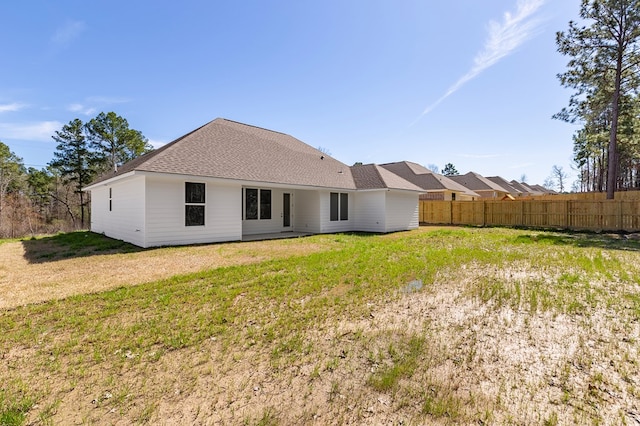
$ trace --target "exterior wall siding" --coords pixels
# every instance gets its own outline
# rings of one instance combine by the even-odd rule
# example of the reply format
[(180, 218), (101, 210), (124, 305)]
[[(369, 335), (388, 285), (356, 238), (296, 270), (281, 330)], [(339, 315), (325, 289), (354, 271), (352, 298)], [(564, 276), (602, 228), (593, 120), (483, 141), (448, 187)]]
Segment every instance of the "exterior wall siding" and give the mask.
[(317, 233), (321, 233), (320, 218), (320, 193), (317, 191), (307, 191), (300, 190), (296, 191), (295, 190), (293, 211), (295, 212), (295, 231), (302, 232)]
[(373, 192), (364, 192), (354, 194), (354, 204), (355, 226), (355, 230), (365, 232), (384, 232), (386, 228), (385, 211), (385, 195), (386, 191), (377, 191)]
[(320, 197), (320, 206), (319, 210), (320, 214), (320, 229), (319, 233), (333, 233), (354, 231), (355, 220), (354, 219), (354, 210), (353, 206), (354, 202), (354, 198), (352, 193), (348, 193), (348, 220), (344, 220), (330, 221), (330, 192), (336, 192), (340, 193), (340, 191), (319, 191), (318, 193)]
[[(343, 193), (348, 193), (348, 220), (330, 221), (330, 193), (341, 191), (319, 190), (293, 190), (256, 187), (271, 190), (272, 212), (270, 220), (243, 220), (244, 210), (244, 196), (241, 184), (205, 178), (151, 175), (137, 175), (109, 185), (105, 185), (92, 189), (91, 206), (91, 230), (144, 247), (238, 241), (245, 235), (291, 231), (314, 233), (333, 233), (354, 231), (373, 232), (389, 232), (418, 228), (418, 194), (386, 190)], [(185, 182), (205, 183), (205, 226), (185, 226)], [(283, 227), (283, 193), (291, 193), (291, 227)], [(113, 207), (109, 212), (109, 201)]]
[[(241, 186), (237, 184), (228, 184), (200, 178), (187, 178), (147, 176), (147, 197), (146, 201), (147, 219), (147, 226), (146, 247), (166, 245), (180, 245), (241, 240), (242, 236), (241, 205)], [(206, 184), (205, 207), (205, 226), (185, 226), (185, 182), (200, 182)]]
[(386, 223), (384, 232), (391, 232), (410, 229), (416, 229), (419, 225), (419, 202), (417, 194), (408, 193), (393, 191), (388, 191), (386, 194), (385, 206), (386, 204)]
[[(137, 176), (109, 185), (105, 185), (92, 190), (91, 205), (91, 230), (98, 233), (102, 233), (109, 237), (126, 241), (139, 246), (145, 246), (145, 176)], [(111, 211), (109, 208), (111, 201)]]
[(90, 205), (91, 211), (90, 220), (90, 228), (92, 232), (101, 233), (106, 233), (106, 229), (108, 225), (108, 188), (105, 186), (96, 188), (91, 191)]

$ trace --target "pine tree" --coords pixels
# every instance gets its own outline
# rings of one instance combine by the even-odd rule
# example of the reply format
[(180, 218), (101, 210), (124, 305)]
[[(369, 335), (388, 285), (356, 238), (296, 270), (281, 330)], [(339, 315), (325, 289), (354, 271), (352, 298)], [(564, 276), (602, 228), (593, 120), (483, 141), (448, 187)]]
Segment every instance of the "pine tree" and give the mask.
[(75, 119), (65, 125), (52, 137), (58, 144), (54, 153), (54, 159), (50, 164), (50, 166), (60, 171), (61, 176), (67, 181), (73, 183), (75, 192), (79, 195), (80, 200), (81, 220), (81, 225), (83, 229), (85, 225), (85, 210), (86, 204), (83, 190), (82, 189), (85, 185), (89, 184), (96, 174), (93, 164), (94, 157), (90, 151), (87, 139), (85, 135), (85, 127), (80, 119)]
[(460, 174), (452, 163), (447, 163), (444, 167), (442, 171), (443, 175), (448, 176), (456, 176)]
[(563, 86), (576, 89), (576, 93), (571, 96), (568, 107), (555, 117), (568, 121), (582, 120), (588, 124), (604, 114), (608, 123), (607, 170), (607, 198), (612, 200), (617, 184), (619, 161), (618, 151), (619, 123), (624, 97), (633, 95), (638, 87), (638, 74), (640, 63), (640, 0), (581, 0), (580, 17), (591, 25), (581, 27), (572, 21), (567, 32), (558, 32), (556, 39), (559, 52), (571, 58), (567, 66), (569, 70), (558, 76)]
[(127, 120), (112, 112), (106, 113), (102, 112), (86, 124), (86, 128), (91, 148), (95, 151), (97, 160), (101, 166), (103, 171), (111, 170), (115, 173), (120, 165), (153, 149), (141, 132), (130, 128)]

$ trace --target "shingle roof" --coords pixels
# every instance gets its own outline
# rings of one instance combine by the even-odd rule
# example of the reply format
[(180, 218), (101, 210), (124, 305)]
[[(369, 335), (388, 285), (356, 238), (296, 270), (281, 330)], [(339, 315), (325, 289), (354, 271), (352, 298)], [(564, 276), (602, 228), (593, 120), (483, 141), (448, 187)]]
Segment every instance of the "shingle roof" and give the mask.
[(358, 165), (350, 167), (357, 189), (392, 189), (407, 190), (419, 192), (424, 192), (421, 188), (378, 165), (372, 164)]
[(527, 190), (530, 194), (531, 195), (541, 195), (545, 192), (542, 192), (536, 189), (531, 185), (530, 185), (525, 182), (521, 182), (520, 185)]
[(496, 191), (509, 192), (503, 188), (499, 185), (478, 174), (474, 172), (468, 172), (466, 175), (450, 176), (451, 179), (460, 184), (474, 191), (484, 191), (491, 190)]
[(524, 182), (518, 182), (513, 179), (510, 183), (513, 187), (519, 190), (523, 193), (527, 195), (534, 196), (549, 194), (555, 194), (558, 192), (548, 189), (536, 184), (534, 185), (530, 185)]
[(132, 171), (141, 171), (188, 175), (281, 184), (285, 184), (342, 189), (356, 189), (350, 167), (289, 135), (221, 118), (218, 118), (162, 147), (125, 164), (114, 174), (108, 174), (95, 181), (92, 185)]
[(506, 191), (513, 195), (517, 196), (522, 194), (522, 192), (513, 186), (505, 179), (500, 176), (494, 176), (492, 177), (487, 177), (487, 179), (493, 182), (501, 187)]
[(427, 191), (447, 190), (465, 193), (471, 196), (478, 196), (478, 194), (443, 175), (437, 174), (416, 163), (406, 161), (382, 164), (380, 166)]
[(531, 188), (528, 188), (522, 185), (522, 183), (515, 181), (517, 180), (513, 180), (509, 182), (514, 188), (518, 190), (524, 194), (530, 194), (531, 192)]
[(552, 189), (546, 188), (538, 184), (533, 184), (535, 185), (527, 185), (534, 190), (538, 191), (542, 194), (557, 194), (557, 191), (556, 191)]

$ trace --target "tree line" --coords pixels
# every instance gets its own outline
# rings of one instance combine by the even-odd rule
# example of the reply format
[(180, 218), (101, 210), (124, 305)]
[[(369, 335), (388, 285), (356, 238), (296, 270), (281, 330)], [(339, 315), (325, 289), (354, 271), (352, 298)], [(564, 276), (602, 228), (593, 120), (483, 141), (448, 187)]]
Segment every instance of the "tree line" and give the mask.
[(582, 23), (570, 22), (568, 31), (557, 32), (556, 41), (559, 52), (570, 58), (565, 72), (558, 75), (561, 85), (575, 90), (569, 100), (569, 105), (556, 114), (553, 118), (582, 125), (574, 134), (574, 158), (579, 174), (579, 191), (607, 191), (607, 199), (613, 199), (614, 191), (640, 187), (640, 0), (582, 0), (579, 13)]
[(52, 159), (45, 168), (25, 167), (22, 159), (10, 150), (8, 146), (0, 141), (0, 238), (13, 237), (87, 228), (89, 218), (88, 211), (89, 197), (82, 189), (103, 173), (115, 171), (122, 164), (152, 150), (147, 138), (139, 131), (130, 128), (126, 119), (113, 112), (101, 113), (86, 123), (76, 118), (65, 125), (52, 136), (57, 145)]

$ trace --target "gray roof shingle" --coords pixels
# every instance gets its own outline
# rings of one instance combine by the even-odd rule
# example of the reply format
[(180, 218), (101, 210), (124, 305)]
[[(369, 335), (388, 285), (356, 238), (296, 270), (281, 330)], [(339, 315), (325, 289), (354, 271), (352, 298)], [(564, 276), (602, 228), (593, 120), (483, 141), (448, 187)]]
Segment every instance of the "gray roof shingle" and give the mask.
[(508, 192), (507, 190), (501, 187), (501, 186), (474, 172), (469, 172), (464, 175), (453, 176), (449, 177), (456, 182), (474, 191), (486, 191), (488, 190), (504, 192)]
[(475, 192), (454, 181), (446, 176), (434, 173), (419, 164), (407, 161), (400, 162), (381, 164), (381, 167), (416, 185), (425, 190), (430, 191), (449, 190), (464, 193), (473, 196), (479, 196)]
[(177, 174), (279, 184), (286, 184), (352, 190), (356, 188), (350, 167), (289, 135), (221, 118), (218, 118), (162, 147), (125, 164), (114, 174), (108, 174), (95, 181), (92, 185), (132, 171), (140, 171)]
[(371, 189), (393, 189), (414, 191), (419, 192), (424, 192), (421, 188), (378, 165), (371, 164), (365, 165), (356, 165), (351, 167), (352, 174), (357, 188), (362, 190)]
[(491, 177), (487, 177), (487, 179), (493, 182), (501, 187), (510, 194), (514, 196), (518, 196), (522, 195), (522, 192), (509, 183), (508, 181), (500, 176), (493, 176)]

